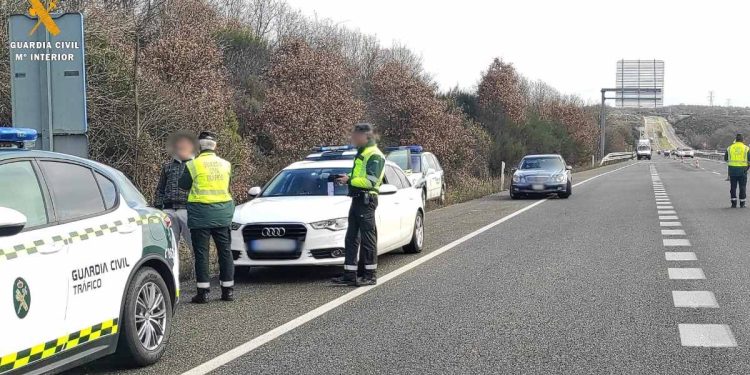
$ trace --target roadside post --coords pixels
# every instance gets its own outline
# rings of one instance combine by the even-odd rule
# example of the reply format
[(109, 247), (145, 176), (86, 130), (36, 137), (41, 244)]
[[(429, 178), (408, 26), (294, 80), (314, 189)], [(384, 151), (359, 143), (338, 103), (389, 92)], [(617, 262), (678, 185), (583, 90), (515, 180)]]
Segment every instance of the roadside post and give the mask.
[(505, 188), (505, 163), (503, 160), (501, 163), (501, 190)]
[(51, 13), (38, 1), (31, 1), (34, 17), (23, 14), (9, 16), (9, 44), (12, 114), (14, 127), (22, 127), (36, 129), (40, 136), (35, 148), (43, 150), (60, 152), (84, 157), (88, 157), (86, 94), (86, 78), (84, 52), (83, 15), (79, 13)]

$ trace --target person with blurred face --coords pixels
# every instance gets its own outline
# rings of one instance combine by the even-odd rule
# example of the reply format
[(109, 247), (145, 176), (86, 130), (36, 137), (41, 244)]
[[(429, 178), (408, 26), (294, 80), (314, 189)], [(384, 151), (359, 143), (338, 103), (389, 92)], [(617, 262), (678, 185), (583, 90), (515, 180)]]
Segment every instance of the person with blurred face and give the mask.
[[(353, 286), (376, 284), (377, 259), (377, 231), (375, 217), (375, 211), (378, 205), (379, 188), (383, 181), (385, 162), (385, 156), (378, 148), (375, 141), (373, 125), (365, 123), (361, 123), (354, 126), (351, 136), (352, 144), (357, 148), (357, 152), (352, 170), (349, 175), (342, 175), (337, 178), (337, 183), (348, 185), (349, 195), (352, 199), (348, 219), (348, 226), (345, 241), (345, 257), (344, 274), (332, 280), (334, 284)], [(358, 258), (364, 269), (362, 277), (358, 279)]]
[(186, 205), (189, 191), (179, 188), (179, 180), (184, 172), (186, 163), (194, 158), (196, 141), (194, 136), (187, 132), (177, 132), (171, 136), (168, 142), (168, 152), (172, 155), (171, 159), (162, 165), (159, 182), (156, 189), (154, 207), (161, 209), (169, 216), (172, 222), (172, 226), (178, 241), (182, 240), (192, 252), (192, 244), (190, 232), (187, 225), (187, 216)]

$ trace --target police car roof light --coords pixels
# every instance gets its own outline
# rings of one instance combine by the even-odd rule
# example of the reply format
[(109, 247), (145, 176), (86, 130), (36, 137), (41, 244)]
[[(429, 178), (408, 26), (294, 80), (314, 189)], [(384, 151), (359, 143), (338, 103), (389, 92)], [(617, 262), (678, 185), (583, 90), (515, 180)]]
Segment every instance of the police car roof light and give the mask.
[(35, 141), (37, 138), (37, 131), (33, 129), (25, 128), (0, 128), (0, 142), (10, 142), (17, 143)]
[(404, 150), (408, 150), (412, 152), (413, 153), (419, 153), (423, 152), (423, 147), (420, 145), (408, 145), (406, 146), (399, 146), (387, 147), (386, 150), (387, 151)]
[(315, 147), (314, 150), (316, 152), (320, 152), (341, 151), (352, 150), (354, 149), (354, 145), (341, 145), (337, 146), (325, 146)]

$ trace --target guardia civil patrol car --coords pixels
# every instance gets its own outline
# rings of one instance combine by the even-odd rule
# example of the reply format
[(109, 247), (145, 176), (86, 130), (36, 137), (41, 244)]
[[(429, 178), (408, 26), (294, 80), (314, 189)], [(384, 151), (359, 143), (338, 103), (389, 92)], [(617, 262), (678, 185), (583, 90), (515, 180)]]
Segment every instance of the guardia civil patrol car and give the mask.
[(179, 295), (177, 251), (169, 220), (162, 212), (148, 207), (142, 195), (121, 172), (96, 162), (63, 154), (22, 149), (21, 142), (35, 140), (36, 132), (28, 129), (0, 128), (0, 374), (55, 373), (116, 352), (130, 363), (141, 366), (153, 363), (161, 357), (170, 338), (172, 314)]

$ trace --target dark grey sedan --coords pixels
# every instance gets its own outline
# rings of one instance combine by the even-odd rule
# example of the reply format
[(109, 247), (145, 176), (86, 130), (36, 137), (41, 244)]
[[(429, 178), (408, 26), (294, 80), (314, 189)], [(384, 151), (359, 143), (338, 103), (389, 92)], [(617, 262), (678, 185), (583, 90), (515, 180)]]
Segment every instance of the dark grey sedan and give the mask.
[(545, 195), (556, 194), (560, 198), (567, 199), (572, 193), (572, 176), (571, 172), (572, 168), (568, 166), (562, 156), (555, 154), (544, 154), (542, 155), (527, 155), (520, 162), (517, 168), (514, 168), (510, 190), (510, 195), (512, 199), (534, 195), (540, 196)]

